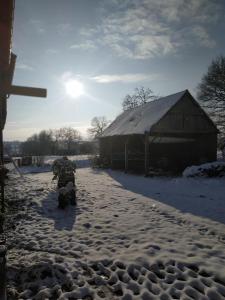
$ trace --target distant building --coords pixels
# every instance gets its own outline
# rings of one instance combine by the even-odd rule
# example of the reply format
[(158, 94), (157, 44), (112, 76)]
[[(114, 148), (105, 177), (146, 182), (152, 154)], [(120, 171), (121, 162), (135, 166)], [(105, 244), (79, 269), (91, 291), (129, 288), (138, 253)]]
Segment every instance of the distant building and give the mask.
[(21, 148), (22, 142), (18, 141), (5, 141), (4, 143), (4, 147), (6, 154), (9, 154), (11, 156), (17, 156), (21, 155)]
[(105, 130), (99, 140), (101, 158), (108, 162), (112, 168), (118, 168), (128, 170), (130, 169), (143, 172), (147, 174), (150, 168), (178, 171), (182, 170), (188, 166), (216, 160), (217, 146), (217, 138), (218, 130), (213, 122), (192, 96), (188, 90), (187, 90), (146, 103), (136, 108), (125, 111), (114, 120)]

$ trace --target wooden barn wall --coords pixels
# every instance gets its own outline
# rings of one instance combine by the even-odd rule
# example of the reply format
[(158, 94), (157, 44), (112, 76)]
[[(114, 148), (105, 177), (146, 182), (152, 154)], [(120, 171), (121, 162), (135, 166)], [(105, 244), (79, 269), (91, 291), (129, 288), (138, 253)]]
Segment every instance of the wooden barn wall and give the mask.
[(216, 134), (216, 129), (211, 121), (207, 118), (205, 114), (202, 110), (198, 105), (194, 103), (190, 96), (187, 95), (180, 101), (153, 127), (151, 131), (152, 133), (156, 132), (162, 134), (167, 132), (182, 133), (196, 133), (200, 132), (202, 133), (215, 132)]
[(183, 143), (150, 143), (149, 154), (150, 165), (154, 167), (169, 170), (181, 171), (188, 166), (195, 165), (216, 160), (216, 142), (217, 140), (215, 134), (209, 135), (201, 135), (193, 137), (194, 141)]
[[(149, 148), (149, 165), (153, 167), (169, 170), (182, 170), (186, 167), (195, 164), (199, 164), (216, 160), (216, 140), (215, 135), (202, 135), (195, 137), (195, 142), (183, 143), (150, 143)], [(104, 139), (101, 155), (114, 169), (124, 169), (125, 165), (125, 153), (124, 151), (125, 143), (123, 139), (114, 137), (113, 139)], [(129, 154), (128, 169), (136, 170), (138, 172), (144, 169), (144, 145), (141, 139), (135, 138), (129, 144)]]
[(101, 138), (99, 143), (100, 149), (100, 155), (104, 160), (106, 164), (113, 165), (114, 168), (119, 168), (123, 169), (125, 166), (125, 162), (124, 164), (125, 158), (125, 154), (124, 150), (125, 146), (125, 138), (120, 136), (118, 137), (111, 137)]
[(144, 168), (145, 152), (144, 154), (145, 149), (144, 140), (144, 135), (133, 135), (135, 136), (130, 136), (128, 142), (128, 169), (133, 170), (137, 172), (143, 172)]
[(101, 138), (99, 141), (99, 150), (100, 156), (106, 160), (110, 161), (110, 138)]
[[(168, 170), (181, 171), (188, 166), (195, 165), (216, 160), (217, 139), (215, 134), (199, 134), (197, 135), (192, 135), (193, 141), (182, 143), (158, 143), (154, 142), (149, 144), (149, 166)], [(113, 169), (125, 169), (125, 143), (128, 137), (121, 136), (117, 137), (105, 138), (100, 140), (100, 155)], [(144, 136), (133, 136), (129, 137), (128, 146), (129, 151), (128, 158), (128, 169), (140, 172), (144, 170)], [(184, 135), (180, 136), (184, 138)]]
[[(155, 167), (170, 170), (182, 170), (186, 167), (195, 164), (199, 164), (216, 160), (217, 144), (217, 132), (216, 128), (197, 104), (192, 99), (190, 96), (186, 95), (183, 99), (176, 104), (156, 125), (152, 127), (151, 136), (161, 137), (165, 136), (185, 138), (191, 138), (190, 142), (170, 143), (156, 143), (157, 139), (149, 144), (149, 165)], [(100, 155), (106, 159), (113, 168), (125, 169), (125, 143), (127, 143), (128, 150), (128, 169), (132, 169), (138, 171), (144, 170), (145, 149), (144, 142), (144, 135), (127, 136), (108, 137), (100, 139)]]
[(119, 136), (113, 137), (101, 138), (99, 142), (100, 148), (100, 156), (114, 168), (117, 169), (125, 169), (125, 142), (129, 150), (128, 157), (128, 163), (129, 169), (138, 170), (136, 171), (143, 170), (144, 164), (144, 137), (141, 135), (137, 135), (133, 136)]

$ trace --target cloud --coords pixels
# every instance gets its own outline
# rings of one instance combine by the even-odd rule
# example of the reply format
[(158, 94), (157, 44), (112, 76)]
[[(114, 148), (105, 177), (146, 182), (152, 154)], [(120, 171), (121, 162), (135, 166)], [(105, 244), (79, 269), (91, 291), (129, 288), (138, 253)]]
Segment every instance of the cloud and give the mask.
[(83, 81), (88, 80), (94, 81), (98, 83), (111, 83), (115, 82), (130, 83), (134, 82), (151, 81), (159, 78), (162, 75), (157, 74), (141, 73), (137, 73), (117, 74), (103, 74), (89, 77), (80, 75), (81, 74), (75, 74), (69, 71), (65, 71), (60, 77), (60, 82), (65, 82), (69, 80), (74, 79)]
[(71, 45), (70, 48), (71, 49), (77, 49), (88, 50), (92, 50), (97, 48), (95, 43), (94, 42), (90, 40), (86, 40), (84, 43)]
[(62, 24), (58, 24), (56, 27), (56, 31), (58, 32), (58, 34), (64, 35), (70, 33), (73, 29), (72, 25), (69, 23), (60, 23)]
[[(175, 37), (176, 42), (178, 46), (178, 48), (191, 47), (196, 44), (198, 47), (210, 48), (214, 48), (216, 45), (216, 41), (211, 38), (210, 35), (204, 27), (200, 25), (194, 25), (182, 29), (176, 32)], [(185, 39), (183, 38), (181, 37), (185, 37)]]
[(216, 42), (212, 39), (211, 38), (207, 31), (205, 30), (206, 29), (200, 26), (197, 26), (193, 28), (193, 33), (200, 42), (202, 46), (204, 46), (208, 48), (212, 48), (216, 46)]
[[(219, 2), (208, 0), (156, 0), (115, 0), (111, 1), (103, 1), (101, 21), (96, 28), (82, 28), (80, 35), (84, 38), (84, 42), (79, 45), (74, 45), (74, 49), (78, 48), (85, 49), (93, 49), (105, 47), (110, 48), (112, 52), (118, 56), (134, 59), (148, 59), (157, 56), (162, 56), (181, 51), (183, 47), (193, 47), (200, 46), (206, 48), (211, 48), (216, 46), (216, 42), (210, 34), (210, 29), (214, 26), (221, 16), (221, 8)], [(188, 35), (182, 35), (184, 31)]]
[(133, 54), (137, 59), (145, 59), (146, 57), (150, 58), (159, 55), (164, 55), (170, 53), (171, 53), (176, 50), (174, 49), (175, 43), (173, 43), (170, 37), (166, 35), (162, 35), (156, 36), (158, 35), (152, 36), (141, 35), (137, 35), (132, 37), (132, 41), (135, 43), (135, 46)]
[(18, 69), (28, 71), (33, 71), (34, 69), (34, 68), (26, 64), (22, 63), (18, 63), (17, 65), (16, 63), (16, 69)]
[(65, 82), (65, 81), (77, 79), (77, 80), (81, 79), (82, 76), (79, 74), (74, 74), (74, 73), (70, 71), (67, 71), (63, 72), (59, 79), (61, 82)]
[(138, 73), (134, 74), (118, 74), (110, 75), (105, 74), (92, 77), (90, 79), (95, 81), (98, 83), (111, 83), (116, 82), (129, 83), (136, 82), (153, 80), (159, 77), (158, 76), (158, 75), (145, 74), (141, 73)]
[(45, 29), (43, 21), (39, 20), (32, 19), (31, 21), (30, 19), (30, 23), (32, 27), (33, 26), (35, 30), (38, 34), (44, 34), (46, 31), (46, 29)]
[(46, 50), (47, 55), (48, 54), (52, 54), (50, 55), (55, 54), (56, 54), (60, 52), (58, 49), (50, 49), (50, 48)]

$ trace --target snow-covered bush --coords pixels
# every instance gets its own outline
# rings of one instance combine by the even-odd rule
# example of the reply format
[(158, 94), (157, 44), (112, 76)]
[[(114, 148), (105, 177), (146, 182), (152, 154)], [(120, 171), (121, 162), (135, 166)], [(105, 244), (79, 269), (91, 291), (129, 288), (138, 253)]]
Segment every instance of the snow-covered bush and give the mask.
[(183, 176), (186, 177), (220, 177), (225, 176), (225, 162), (219, 161), (214, 161), (216, 162), (206, 163), (201, 165), (195, 166), (191, 166), (186, 168), (183, 172)]
[(110, 164), (108, 160), (100, 157), (99, 155), (95, 155), (89, 158), (90, 160), (91, 166), (94, 168), (108, 168)]

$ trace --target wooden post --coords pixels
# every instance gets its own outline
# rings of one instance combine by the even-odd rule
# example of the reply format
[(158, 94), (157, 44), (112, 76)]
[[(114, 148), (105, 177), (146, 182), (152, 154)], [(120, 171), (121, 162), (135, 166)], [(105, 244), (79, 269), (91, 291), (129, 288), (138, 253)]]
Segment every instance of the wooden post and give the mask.
[[(2, 245), (0, 243), (0, 298), (1, 300), (5, 300), (7, 299), (6, 292), (6, 249), (5, 245)], [(5, 244), (5, 242), (3, 243)]]
[[(5, 185), (4, 180), (5, 182), (4, 173), (4, 164), (3, 147), (3, 131), (4, 130), (0, 129), (0, 189), (1, 187), (0, 196), (1, 204), (0, 202), (1, 208), (1, 213), (5, 213), (5, 196), (4, 187)], [(0, 231), (4, 232), (3, 231), (3, 228), (1, 228)]]
[(124, 148), (125, 154), (125, 173), (127, 173), (129, 165), (128, 167), (128, 146), (129, 138), (126, 138), (125, 141), (125, 150)]
[[(6, 93), (4, 92), (7, 79), (7, 73), (10, 65), (11, 51), (11, 42), (13, 24), (14, 8), (15, 0), (0, 0), (0, 63), (0, 150), (0, 161), (2, 169), (4, 161), (3, 156), (3, 131), (6, 119), (7, 105), (6, 101), (7, 97)], [(5, 241), (3, 238), (2, 232), (0, 238), (1, 239), (0, 248), (0, 300), (6, 300), (7, 296), (6, 295), (6, 250)], [(5, 208), (4, 199), (4, 172), (1, 172), (1, 179), (0, 177), (1, 185), (1, 212), (4, 212)], [(3, 232), (3, 226), (2, 229)]]
[(110, 141), (109, 139), (110, 147), (110, 167), (113, 168), (113, 148), (112, 137), (109, 137)]
[[(4, 164), (3, 153), (3, 130), (5, 125), (7, 112), (7, 98), (12, 94), (29, 96), (42, 97), (46, 97), (47, 93), (45, 89), (34, 88), (13, 86), (12, 83), (16, 60), (16, 55), (11, 53), (11, 49), (13, 29), (13, 22), (14, 14), (15, 0), (0, 0), (0, 165), (2, 169)], [(0, 300), (6, 300), (7, 297), (6, 292), (6, 252), (5, 239), (0, 244)], [(0, 179), (1, 183), (1, 210), (3, 213), (5, 209), (4, 198), (4, 173), (2, 170)], [(3, 226), (2, 229), (3, 232)]]
[[(0, 83), (0, 189), (1, 189), (0, 193), (1, 209), (1, 213), (4, 213), (5, 211), (5, 203), (4, 188), (5, 184), (4, 183), (4, 156), (3, 137), (3, 131), (5, 124), (7, 112), (7, 107), (6, 96), (2, 90), (3, 90), (3, 77), (4, 73), (0, 70), (0, 76), (1, 74)], [(3, 233), (3, 227), (1, 230), (2, 230)]]
[(1, 300), (5, 300), (7, 299), (6, 292), (6, 247), (4, 237), (4, 224), (5, 202), (5, 186), (4, 179), (5, 181), (4, 166), (4, 161), (3, 140), (3, 129), (5, 124), (6, 118), (6, 96), (2, 93), (2, 89), (3, 83), (1, 80), (0, 85), (0, 138), (0, 186), (1, 192), (0, 190), (1, 212), (2, 216), (0, 228), (0, 298)]
[(1, 204), (0, 202), (1, 209), (0, 213), (2, 214), (0, 222), (1, 222), (0, 229), (0, 298), (1, 300), (5, 300), (7, 299), (6, 292), (6, 248), (4, 238), (4, 224), (5, 202), (5, 186), (4, 179), (5, 181), (4, 166), (4, 161), (3, 140), (3, 129), (5, 124), (6, 116), (6, 98), (2, 93), (2, 82), (0, 82), (0, 119), (1, 117), (0, 124), (0, 190), (0, 198)]
[(3, 165), (4, 158), (3, 153), (3, 130), (4, 129), (0, 128), (0, 165)]
[(149, 135), (147, 132), (145, 135), (145, 176), (148, 176), (149, 168)]

